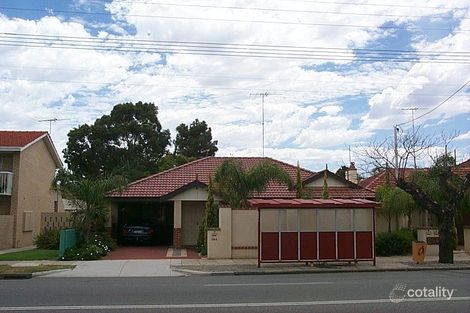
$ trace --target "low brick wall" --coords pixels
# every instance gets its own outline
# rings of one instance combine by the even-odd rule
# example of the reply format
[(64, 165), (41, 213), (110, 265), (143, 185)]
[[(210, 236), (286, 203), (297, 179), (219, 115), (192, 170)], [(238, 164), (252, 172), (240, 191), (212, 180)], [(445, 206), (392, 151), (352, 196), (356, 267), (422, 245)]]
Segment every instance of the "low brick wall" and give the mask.
[(3, 249), (8, 249), (13, 247), (13, 226), (14, 216), (12, 215), (0, 215), (0, 250)]
[(41, 232), (44, 230), (69, 228), (71, 225), (71, 213), (69, 212), (53, 212), (49, 213), (41, 213)]

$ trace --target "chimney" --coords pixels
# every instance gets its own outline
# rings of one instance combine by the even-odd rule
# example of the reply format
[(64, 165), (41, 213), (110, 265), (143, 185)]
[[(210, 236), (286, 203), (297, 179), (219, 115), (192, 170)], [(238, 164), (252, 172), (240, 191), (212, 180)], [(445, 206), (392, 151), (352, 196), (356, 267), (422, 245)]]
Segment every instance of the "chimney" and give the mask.
[(356, 184), (358, 183), (358, 181), (357, 170), (355, 166), (355, 162), (351, 162), (349, 167), (346, 171), (345, 175), (347, 180), (348, 180)]

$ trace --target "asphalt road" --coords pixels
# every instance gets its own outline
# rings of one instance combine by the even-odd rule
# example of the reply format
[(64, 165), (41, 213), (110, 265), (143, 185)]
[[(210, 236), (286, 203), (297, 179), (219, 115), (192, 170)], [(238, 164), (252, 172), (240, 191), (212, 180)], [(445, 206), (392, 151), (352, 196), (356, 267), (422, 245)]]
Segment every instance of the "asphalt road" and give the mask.
[[(187, 312), (427, 312), (470, 312), (470, 271), (423, 271), (413, 272), (340, 273), (238, 276), (200, 276), (157, 278), (53, 278), (39, 277), (28, 280), (0, 280), (0, 312)], [(408, 295), (410, 290), (418, 294), (425, 286), (427, 295), (431, 296), (429, 289), (448, 298), (422, 297), (412, 297)], [(391, 302), (389, 294), (396, 285), (402, 290), (395, 290), (391, 297), (400, 303)], [(443, 288), (453, 291), (451, 298), (448, 293), (443, 295)]]

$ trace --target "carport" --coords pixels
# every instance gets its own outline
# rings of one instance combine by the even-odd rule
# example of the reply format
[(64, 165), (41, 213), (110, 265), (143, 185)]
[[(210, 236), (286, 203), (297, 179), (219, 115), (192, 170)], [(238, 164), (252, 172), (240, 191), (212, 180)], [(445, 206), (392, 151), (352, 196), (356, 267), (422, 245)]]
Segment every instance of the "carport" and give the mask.
[(375, 210), (377, 203), (373, 201), (362, 199), (253, 199), (248, 202), (258, 210), (258, 267), (262, 263), (295, 262), (347, 262), (370, 261), (375, 265)]
[(122, 232), (125, 225), (132, 226), (151, 226), (155, 231), (155, 238), (148, 244), (163, 246), (171, 246), (173, 243), (173, 203), (169, 202), (147, 201), (128, 201), (126, 202), (119, 202), (117, 205), (117, 211), (118, 215), (117, 220), (117, 227), (115, 236), (118, 240), (118, 244), (123, 244), (123, 237)]

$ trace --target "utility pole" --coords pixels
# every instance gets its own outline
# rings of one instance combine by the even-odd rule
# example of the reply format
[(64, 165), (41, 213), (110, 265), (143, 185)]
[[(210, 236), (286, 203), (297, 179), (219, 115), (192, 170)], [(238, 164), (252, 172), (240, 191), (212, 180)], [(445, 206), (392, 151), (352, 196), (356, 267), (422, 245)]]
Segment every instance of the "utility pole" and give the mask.
[(265, 97), (266, 97), (270, 94), (267, 92), (263, 92), (265, 93), (250, 93), (251, 96), (261, 96), (262, 100), (262, 155), (264, 158), (265, 154), (264, 152), (265, 146), (265, 120), (264, 107)]
[(70, 119), (66, 119), (50, 118), (52, 119), (48, 119), (38, 120), (38, 122), (49, 122), (49, 133), (51, 136), (52, 132), (52, 124), (53, 122), (69, 120)]
[(399, 164), (398, 157), (398, 133), (399, 129), (398, 125), (394, 125), (394, 143), (395, 165), (395, 179), (398, 180), (399, 172), (399, 167), (398, 169)]
[(416, 160), (415, 143), (415, 122), (414, 124), (415, 116), (415, 111), (420, 110), (425, 108), (411, 107), (410, 108), (406, 108), (400, 109), (406, 111), (411, 111), (412, 121), (412, 135), (413, 143), (412, 152), (414, 164), (414, 167), (416, 170), (417, 166)]

